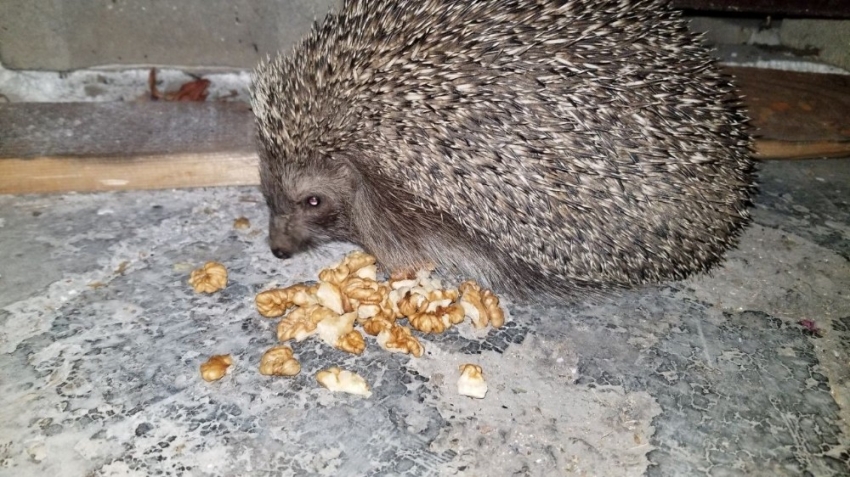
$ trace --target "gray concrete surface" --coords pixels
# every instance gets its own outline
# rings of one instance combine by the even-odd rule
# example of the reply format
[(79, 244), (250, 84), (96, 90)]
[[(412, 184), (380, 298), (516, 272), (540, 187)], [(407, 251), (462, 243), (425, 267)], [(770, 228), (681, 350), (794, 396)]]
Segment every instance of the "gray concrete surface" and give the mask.
[(289, 47), (307, 32), (313, 20), (324, 16), (335, 0), (245, 0), (223, 1), (195, 0), (168, 1), (144, 0), (81, 0), (70, 2), (59, 0), (5, 0), (0, 3), (0, 61), (9, 69), (64, 71), (106, 65), (167, 65), (183, 67), (203, 67), (251, 68), (264, 56)]
[(722, 17), (700, 16), (690, 17), (690, 29), (695, 32), (704, 34), (707, 42), (717, 45), (752, 45), (756, 44), (767, 45), (776, 45), (780, 44), (779, 35), (779, 27), (782, 21), (776, 21), (769, 26), (763, 18), (747, 16), (743, 17), (726, 16)]
[(768, 19), (755, 17), (718, 17), (698, 16), (691, 18), (691, 29), (696, 32), (704, 33), (706, 41), (723, 51), (731, 49), (739, 50), (741, 46), (745, 46), (763, 56), (783, 56), (822, 62), (846, 70), (850, 70), (850, 20), (798, 19)]
[[(305, 33), (314, 19), (322, 17), (339, 0), (243, 0), (229, 1), (185, 0), (178, 2), (147, 0), (82, 0), (71, 2), (56, 0), (5, 0), (0, 3), (0, 64), (11, 70), (66, 71), (88, 68), (150, 65), (193, 70), (202, 72), (222, 68), (251, 69), (264, 55), (287, 49)], [(691, 19), (694, 31), (707, 31), (709, 41), (719, 45), (756, 45), (807, 52), (815, 59), (850, 70), (850, 21), (772, 19), (769, 23), (765, 18), (696, 16)]]
[(793, 48), (813, 50), (817, 51), (817, 57), (826, 62), (850, 70), (850, 21), (827, 20), (790, 19), (783, 21), (780, 31), (780, 39), (782, 44)]
[[(275, 321), (260, 317), (253, 305), (254, 294), (265, 288), (307, 280), (351, 248), (339, 243), (284, 261), (274, 259), (266, 247), (264, 202), (255, 188), (0, 197), (0, 397), (0, 476), (55, 476), (435, 475), (728, 476), (840, 476), (850, 471), (850, 160), (763, 163), (754, 222), (722, 267), (707, 275), (593, 302), (531, 304), (507, 301), (508, 323), (500, 330), (476, 334), (467, 324), (442, 335), (421, 337), (427, 353), (420, 359), (381, 351), (372, 340), (362, 357), (348, 355), (311, 340), (293, 345), (303, 371), (295, 378), (266, 378), (256, 372), (260, 354), (275, 343)], [(375, 392), (370, 398), (335, 395), (318, 386), (312, 374), (334, 364), (363, 374)], [(228, 288), (214, 295), (197, 295), (185, 283), (190, 270), (208, 260), (222, 261), (230, 271)], [(460, 397), (455, 390), (458, 363), (475, 362), (483, 366), (491, 390), (483, 400)], [(198, 364), (215, 353), (233, 353), (234, 372), (213, 385), (199, 379)], [(247, 216), (253, 225), (245, 231), (231, 228), (233, 219)]]

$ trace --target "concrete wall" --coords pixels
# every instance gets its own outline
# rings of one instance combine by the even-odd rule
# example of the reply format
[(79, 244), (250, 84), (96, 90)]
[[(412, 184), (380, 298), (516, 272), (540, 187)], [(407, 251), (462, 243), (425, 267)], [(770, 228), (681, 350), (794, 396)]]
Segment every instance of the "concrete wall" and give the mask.
[[(0, 0), (0, 64), (9, 69), (63, 71), (110, 65), (142, 65), (169, 66), (189, 69), (215, 67), (249, 69), (263, 56), (289, 47), (308, 30), (313, 19), (322, 17), (338, 0)], [(850, 70), (850, 21), (806, 20), (774, 21), (769, 25), (761, 18), (698, 17), (694, 19), (693, 29), (709, 32), (708, 39), (721, 44), (753, 44), (790, 47), (814, 55), (820, 60)]]
[(308, 30), (313, 20), (326, 14), (334, 0), (0, 0), (0, 62), (8, 69), (48, 70), (61, 71), (107, 65), (163, 65), (250, 68), (268, 53), (287, 48)]
[(744, 18), (716, 17), (694, 17), (691, 22), (691, 28), (696, 31), (705, 32), (707, 41), (716, 44), (731, 44), (758, 45), (783, 48), (798, 56), (809, 56), (821, 61), (850, 71), (850, 21), (840, 20), (800, 19), (781, 19), (768, 22), (764, 19), (748, 17)]
[(825, 62), (850, 70), (850, 21), (828, 20), (813, 20), (798, 19), (794, 20), (785, 20), (780, 31), (781, 44), (800, 49), (815, 49), (819, 58)]

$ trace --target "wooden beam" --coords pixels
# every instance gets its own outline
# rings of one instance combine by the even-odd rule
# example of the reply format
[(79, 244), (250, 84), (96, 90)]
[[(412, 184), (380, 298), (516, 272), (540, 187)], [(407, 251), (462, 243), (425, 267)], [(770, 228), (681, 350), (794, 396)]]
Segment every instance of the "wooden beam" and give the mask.
[(827, 141), (813, 142), (794, 142), (771, 140), (760, 140), (756, 142), (756, 157), (763, 160), (779, 159), (786, 160), (799, 160), (817, 158), (846, 158), (850, 157), (850, 142), (831, 142)]
[(98, 191), (156, 189), (245, 185), (259, 184), (257, 157), (255, 153), (219, 153), (209, 152), (196, 154), (185, 153), (123, 157), (33, 157), (24, 159), (12, 158), (0, 159), (0, 194), (44, 193), (75, 191)]
[(729, 68), (724, 70), (734, 77), (737, 85), (744, 97), (744, 101), (755, 128), (757, 157), (761, 159), (808, 159), (830, 157), (850, 157), (850, 75), (807, 73), (749, 68)]

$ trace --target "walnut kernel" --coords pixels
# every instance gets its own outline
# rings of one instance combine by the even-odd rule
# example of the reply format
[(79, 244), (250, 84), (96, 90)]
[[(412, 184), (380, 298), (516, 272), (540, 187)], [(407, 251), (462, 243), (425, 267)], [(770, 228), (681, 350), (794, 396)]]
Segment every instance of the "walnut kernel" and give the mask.
[(204, 363), (200, 365), (200, 372), (203, 379), (209, 382), (215, 381), (221, 379), (226, 374), (228, 369), (232, 364), (232, 357), (229, 355), (215, 355), (211, 357)]
[(458, 299), (460, 295), (459, 290), (455, 289), (440, 289), (429, 292), (428, 296), (428, 300), (433, 303), (446, 300), (452, 302)]
[(395, 290), (403, 288), (412, 288), (417, 286), (418, 282), (414, 279), (402, 279), (398, 280), (392, 280), (389, 282), (392, 289)]
[(353, 251), (344, 258), (342, 263), (348, 267), (353, 272), (357, 271), (365, 267), (376, 264), (376, 257), (361, 251)]
[(300, 363), (294, 358), (292, 349), (287, 346), (277, 346), (266, 351), (262, 356), (259, 368), (259, 372), (264, 375), (289, 376), (297, 375), (301, 369)]
[(481, 296), (482, 298), (482, 303), (487, 311), (487, 312), (491, 326), (495, 328), (499, 328), (504, 325), (505, 318), (504, 317), (504, 313), (502, 309), (499, 305), (499, 298), (489, 290), (484, 290)]
[(476, 291), (481, 292), (481, 286), (477, 283), (471, 280), (469, 280), (464, 282), (459, 285), (458, 289), (462, 294), (471, 291)]
[(487, 310), (482, 302), (481, 292), (480, 286), (471, 282), (464, 282), (460, 287), (462, 294), (459, 303), (463, 308), (466, 316), (470, 318), (475, 328), (480, 329), (486, 327), (489, 322), (489, 318)]
[(382, 310), (380, 306), (376, 304), (364, 304), (357, 307), (357, 318), (359, 322), (361, 322), (367, 319), (372, 318), (380, 314)]
[(412, 336), (410, 329), (406, 327), (395, 324), (393, 326), (380, 332), (377, 337), (377, 341), (382, 348), (388, 351), (393, 352), (407, 353), (420, 358), (424, 353), (424, 348), (416, 337)]
[(343, 392), (370, 397), (372, 393), (367, 383), (362, 377), (355, 373), (346, 370), (342, 370), (338, 367), (334, 366), (326, 370), (319, 371), (316, 375), (317, 381), (323, 386), (333, 392)]
[(313, 287), (302, 284), (296, 284), (285, 288), (268, 290), (260, 293), (256, 296), (255, 301), (259, 313), (263, 316), (271, 318), (281, 316), (292, 306), (305, 306), (317, 303), (316, 293), (317, 287)]
[(341, 290), (344, 295), (358, 303), (365, 304), (377, 304), (382, 302), (389, 292), (387, 287), (379, 284), (375, 281), (356, 277), (349, 277), (341, 284)]
[(383, 330), (392, 328), (396, 321), (380, 315), (365, 320), (362, 324), (363, 330), (368, 334), (374, 336), (380, 334)]
[(484, 328), (488, 323), (496, 329), (504, 325), (504, 312), (499, 305), (499, 298), (490, 290), (484, 289), (478, 284), (472, 281), (466, 281), (459, 286), (459, 289), (462, 294), (460, 303), (476, 328)]
[(339, 338), (335, 346), (337, 348), (350, 353), (359, 355), (362, 354), (366, 346), (365, 340), (360, 332), (356, 330), (352, 330)]
[(341, 265), (333, 268), (324, 269), (320, 271), (318, 276), (320, 281), (331, 283), (335, 285), (339, 285), (349, 276), (350, 272), (347, 266)]
[(410, 326), (419, 331), (426, 333), (443, 333), (448, 327), (447, 323), (439, 316), (433, 313), (418, 313), (409, 317)]
[(354, 276), (368, 280), (377, 281), (377, 265), (371, 265), (365, 266), (359, 269), (354, 272)]
[(458, 393), (465, 396), (481, 399), (485, 397), (488, 389), (487, 384), (483, 376), (483, 371), (480, 366), (472, 364), (464, 364), (459, 367), (461, 374), (457, 382)]
[(317, 333), (322, 341), (331, 346), (336, 346), (341, 337), (349, 333), (353, 330), (353, 326), (356, 319), (356, 313), (349, 313), (341, 315), (331, 314), (320, 321), (317, 326)]
[(465, 312), (462, 306), (458, 303), (454, 303), (443, 309), (437, 309), (437, 314), (448, 320), (452, 325), (456, 325), (462, 323), (465, 317)]
[(328, 308), (336, 313), (342, 315), (345, 311), (343, 305), (342, 294), (339, 287), (333, 283), (322, 281), (319, 285), (316, 294), (319, 304)]
[(227, 281), (227, 270), (221, 263), (215, 262), (207, 262), (204, 266), (191, 272), (189, 283), (198, 293), (213, 293), (226, 287)]
[(323, 319), (326, 313), (333, 315), (333, 312), (319, 305), (315, 304), (310, 306), (296, 308), (288, 315), (278, 323), (277, 330), (277, 336), (279, 341), (284, 342), (293, 339), (299, 342), (316, 333), (317, 323)]
[(422, 294), (411, 291), (399, 299), (398, 304), (398, 309), (402, 316), (410, 317), (417, 314), (425, 312), (429, 304), (426, 296)]

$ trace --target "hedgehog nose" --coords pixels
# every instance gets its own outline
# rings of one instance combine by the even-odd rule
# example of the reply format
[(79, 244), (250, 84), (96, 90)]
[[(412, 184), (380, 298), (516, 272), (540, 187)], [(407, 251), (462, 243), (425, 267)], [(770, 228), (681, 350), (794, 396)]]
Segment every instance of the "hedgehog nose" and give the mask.
[(291, 253), (281, 248), (272, 248), (272, 252), (274, 256), (280, 259), (286, 259), (291, 257)]

